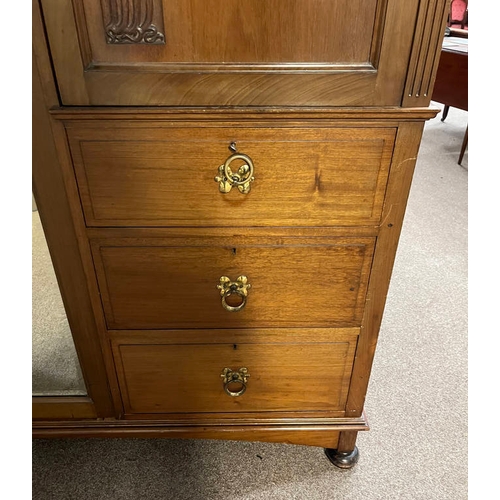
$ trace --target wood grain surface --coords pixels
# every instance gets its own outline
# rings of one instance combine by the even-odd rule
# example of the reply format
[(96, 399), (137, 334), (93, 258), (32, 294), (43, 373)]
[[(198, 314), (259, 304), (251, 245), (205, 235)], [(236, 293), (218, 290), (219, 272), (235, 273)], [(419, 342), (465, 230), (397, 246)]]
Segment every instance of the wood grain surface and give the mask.
[[(100, 291), (109, 329), (205, 328), (215, 327), (226, 328), (324, 326), (355, 326), (360, 324), (374, 243), (372, 238), (240, 238), (234, 237), (223, 240), (206, 238), (105, 240), (92, 242)], [(238, 312), (230, 312), (222, 307), (218, 286), (223, 275), (234, 281), (241, 275), (247, 276), (251, 288), (248, 293), (246, 306)]]
[[(286, 0), (190, 0), (168, 1), (44, 0), (36, 1), (38, 45), (46, 33), (51, 53), (35, 51), (38, 79), (34, 88), (38, 166), (34, 171), (35, 189), (91, 399), (33, 402), (41, 420), (34, 434), (39, 437), (177, 437), (277, 441), (353, 450), (358, 432), (367, 429), (363, 408), (392, 269), (424, 122), (438, 111), (427, 109), (434, 81), (448, 0)], [(250, 193), (221, 193), (214, 179), (232, 144), (256, 164)], [(245, 308), (235, 313), (223, 309), (218, 286), (221, 275), (234, 280), (243, 274), (251, 284)], [(245, 366), (250, 373), (245, 394), (234, 398), (225, 393), (220, 375), (225, 367), (236, 371)], [(142, 19), (155, 37), (132, 37)], [(127, 13), (128, 24), (120, 22), (119, 10)]]
[[(340, 0), (333, 2), (306, 0), (290, 2), (286, 0), (249, 1), (185, 0), (174, 2), (151, 2), (156, 8), (145, 16), (161, 31), (160, 43), (118, 43), (110, 43), (110, 2), (95, 0), (41, 0), (63, 102), (67, 105), (264, 105), (278, 106), (325, 105), (400, 105), (409, 56), (412, 46), (419, 0)], [(128, 23), (122, 23), (125, 31), (133, 29), (132, 25), (144, 17), (138, 1), (112, 4), (126, 6)], [(113, 26), (113, 40), (120, 40), (122, 34)]]
[[(125, 123), (108, 127), (95, 122), (92, 127), (70, 126), (68, 133), (86, 220), (88, 226), (202, 226), (225, 225), (239, 226), (330, 225), (374, 224), (379, 221), (396, 128), (289, 128), (282, 126), (259, 128), (205, 128), (193, 123), (188, 127), (161, 127), (152, 122), (150, 128), (135, 127)], [(220, 167), (232, 153), (227, 147), (234, 142), (238, 152), (249, 156), (255, 165), (254, 181), (248, 194), (241, 194), (236, 187), (228, 193), (221, 193), (214, 179)], [(237, 161), (231, 166), (233, 170), (243, 163)]]
[(33, 140), (32, 187), (68, 321), (87, 389), (88, 397), (76, 398), (51, 398), (37, 397), (33, 399), (32, 418), (71, 418), (109, 417), (115, 414), (109, 389), (106, 370), (92, 307), (79, 247), (77, 222), (72, 218), (71, 201), (65, 188), (64, 173), (60, 153), (65, 146), (65, 136), (62, 124), (50, 115), (49, 109), (59, 105), (58, 97), (44, 35), (44, 29), (37, 1), (33, 4), (32, 111)]
[[(158, 28), (164, 28), (165, 44), (136, 47), (132, 44), (108, 45), (103, 34), (101, 0), (86, 0), (84, 4), (87, 33), (92, 48), (93, 60), (102, 63), (143, 63), (147, 62), (166, 63), (306, 63), (315, 62), (324, 63), (341, 62), (346, 63), (369, 62), (371, 43), (374, 36), (376, 7), (379, 2), (375, 0), (338, 0), (334, 3), (321, 0), (294, 1), (284, 0), (248, 0), (244, 2), (237, 0), (195, 0), (159, 1), (151, 16)], [(163, 9), (164, 27), (157, 22), (161, 16)], [(103, 0), (103, 4), (107, 7), (111, 0)]]
[[(218, 425), (199, 427), (169, 427), (165, 425), (158, 427), (137, 426), (129, 425), (121, 427), (117, 427), (111, 423), (107, 422), (97, 427), (84, 426), (64, 427), (44, 427), (37, 425), (33, 427), (33, 438), (132, 438), (213, 439), (244, 441), (271, 442), (322, 447), (336, 448), (339, 438), (339, 431), (336, 425), (307, 425), (269, 426), (264, 424), (248, 426), (228, 426)], [(359, 430), (367, 430), (365, 426)], [(352, 429), (352, 425), (347, 427)]]
[[(343, 409), (347, 392), (356, 338), (352, 337), (351, 342), (283, 344), (263, 344), (159, 345), (139, 345), (119, 344), (114, 350), (126, 413), (217, 412), (217, 413), (283, 411), (325, 411)], [(237, 398), (226, 394), (221, 374), (225, 366), (237, 372), (242, 366), (247, 368), (250, 375), (245, 393)], [(236, 383), (231, 390), (238, 391), (241, 387)]]

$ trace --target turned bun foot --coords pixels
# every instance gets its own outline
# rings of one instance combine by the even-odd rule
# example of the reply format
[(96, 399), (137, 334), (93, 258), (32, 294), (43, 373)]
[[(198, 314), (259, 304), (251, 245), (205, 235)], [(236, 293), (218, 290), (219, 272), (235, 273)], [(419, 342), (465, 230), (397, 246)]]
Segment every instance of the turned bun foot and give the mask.
[(359, 458), (359, 452), (357, 447), (355, 446), (351, 452), (339, 452), (335, 449), (325, 448), (325, 453), (330, 462), (336, 466), (343, 469), (349, 469), (353, 467), (357, 462)]

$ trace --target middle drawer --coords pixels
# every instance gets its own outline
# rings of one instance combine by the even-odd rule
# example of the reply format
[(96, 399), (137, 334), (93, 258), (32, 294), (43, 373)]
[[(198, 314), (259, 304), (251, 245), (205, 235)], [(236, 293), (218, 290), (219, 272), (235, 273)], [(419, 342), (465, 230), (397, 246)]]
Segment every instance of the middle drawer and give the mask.
[(141, 238), (91, 238), (92, 250), (105, 317), (109, 329), (226, 328), (360, 326), (375, 241), (374, 237), (257, 237), (249, 236), (217, 237), (201, 236), (197, 237)]

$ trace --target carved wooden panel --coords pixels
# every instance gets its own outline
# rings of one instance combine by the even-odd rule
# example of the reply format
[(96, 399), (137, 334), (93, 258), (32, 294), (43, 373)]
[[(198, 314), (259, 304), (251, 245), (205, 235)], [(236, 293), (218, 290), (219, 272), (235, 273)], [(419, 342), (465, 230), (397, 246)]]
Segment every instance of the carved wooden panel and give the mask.
[[(93, 64), (163, 64), (216, 64), (220, 66), (235, 65), (266, 65), (265, 69), (275, 65), (317, 65), (316, 69), (324, 69), (333, 65), (351, 69), (353, 65), (364, 70), (374, 70), (372, 51), (379, 47), (382, 39), (382, 23), (388, 0), (169, 0), (73, 0), (80, 8), (79, 21), (81, 34), (89, 40)], [(152, 51), (130, 50), (130, 45), (139, 43), (159, 45)], [(104, 28), (106, 39), (101, 35)], [(122, 47), (109, 47), (118, 44)]]
[(132, 43), (155, 44), (165, 44), (165, 38), (163, 26), (162, 4), (161, 0), (102, 0), (103, 17), (105, 26), (106, 40), (108, 44), (128, 44)]

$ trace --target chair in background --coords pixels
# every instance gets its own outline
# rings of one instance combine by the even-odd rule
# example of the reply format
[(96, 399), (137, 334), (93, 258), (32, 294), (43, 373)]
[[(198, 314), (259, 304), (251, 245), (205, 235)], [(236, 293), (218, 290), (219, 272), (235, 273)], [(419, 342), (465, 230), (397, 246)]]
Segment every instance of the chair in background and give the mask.
[[(450, 11), (448, 18), (445, 42), (443, 46), (434, 89), (433, 100), (444, 104), (441, 121), (446, 121), (450, 106), (468, 111), (468, 44), (458, 48), (455, 42), (455, 49), (446, 42), (455, 38), (468, 39), (468, 0), (451, 0)], [(464, 136), (458, 161), (461, 164), (468, 142), (468, 128), (467, 126)]]
[(468, 0), (451, 0), (450, 8), (450, 12), (447, 25), (450, 28), (458, 28), (462, 30), (467, 30), (468, 26)]

